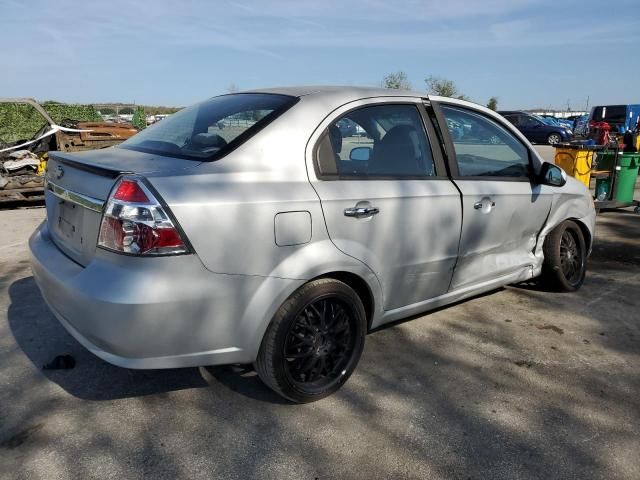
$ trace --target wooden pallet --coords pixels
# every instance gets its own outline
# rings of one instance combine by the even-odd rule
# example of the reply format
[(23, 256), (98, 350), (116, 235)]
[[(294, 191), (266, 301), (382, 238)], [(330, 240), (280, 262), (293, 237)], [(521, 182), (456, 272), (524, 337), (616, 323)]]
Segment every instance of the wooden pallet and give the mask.
[(36, 202), (44, 200), (44, 191), (43, 187), (31, 187), (29, 188), (10, 189), (4, 190), (5, 189), (0, 190), (0, 203), (11, 202)]

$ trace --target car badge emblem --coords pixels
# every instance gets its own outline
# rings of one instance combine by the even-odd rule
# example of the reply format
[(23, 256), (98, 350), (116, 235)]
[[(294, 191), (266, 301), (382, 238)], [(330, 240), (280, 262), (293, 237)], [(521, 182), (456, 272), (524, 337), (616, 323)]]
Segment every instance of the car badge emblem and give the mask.
[(64, 170), (61, 166), (57, 166), (55, 171), (55, 175), (56, 179), (59, 179), (63, 177), (64, 175)]

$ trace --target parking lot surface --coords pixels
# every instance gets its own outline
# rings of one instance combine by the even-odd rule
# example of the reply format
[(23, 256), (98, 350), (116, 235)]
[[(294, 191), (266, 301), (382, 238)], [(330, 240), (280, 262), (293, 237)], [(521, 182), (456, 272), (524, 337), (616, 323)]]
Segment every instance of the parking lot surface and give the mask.
[[(541, 291), (533, 285), (512, 286), (369, 334), (360, 365), (342, 391), (311, 405), (290, 405), (267, 389), (250, 369), (226, 367), (136, 372), (111, 366), (86, 351), (60, 326), (43, 302), (29, 270), (26, 239), (44, 216), (44, 208), (23, 210), (0, 211), (0, 479), (176, 478), (357, 479), (364, 478), (501, 479), (639, 479), (640, 469), (640, 216), (625, 212), (604, 213), (598, 217), (596, 244), (585, 284), (577, 294), (557, 294)], [(75, 369), (43, 371), (42, 366), (61, 353), (75, 357)]]

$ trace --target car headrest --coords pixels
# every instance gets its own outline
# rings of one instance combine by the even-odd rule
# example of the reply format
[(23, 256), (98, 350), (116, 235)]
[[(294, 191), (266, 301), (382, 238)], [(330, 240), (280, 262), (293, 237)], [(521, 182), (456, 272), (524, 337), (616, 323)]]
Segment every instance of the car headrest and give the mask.
[(398, 125), (389, 130), (374, 149), (372, 160), (369, 163), (369, 174), (376, 175), (418, 175), (423, 174), (420, 167), (420, 152), (417, 142), (417, 134), (415, 128), (410, 125)]
[(330, 140), (335, 153), (337, 154), (341, 152), (342, 148), (342, 134), (339, 128), (336, 124), (331, 124), (328, 128)]
[(198, 133), (192, 137), (191, 143), (197, 146), (207, 148), (216, 147), (221, 148), (228, 144), (224, 138), (217, 134), (207, 133)]

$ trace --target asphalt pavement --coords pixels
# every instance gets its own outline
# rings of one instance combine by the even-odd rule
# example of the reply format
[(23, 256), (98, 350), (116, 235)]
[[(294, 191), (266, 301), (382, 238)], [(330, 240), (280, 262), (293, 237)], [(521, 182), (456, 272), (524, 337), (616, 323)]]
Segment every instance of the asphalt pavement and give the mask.
[[(250, 368), (228, 367), (151, 371), (134, 371), (111, 366), (86, 351), (62, 328), (44, 304), (30, 273), (26, 243), (29, 234), (44, 217), (44, 209), (0, 211), (0, 479), (227, 479), (369, 479), (373, 478), (470, 479), (639, 479), (640, 470), (640, 215), (610, 211), (598, 217), (597, 238), (586, 282), (578, 293), (566, 294), (545, 293), (532, 284), (508, 287), (369, 334), (360, 365), (342, 390), (327, 399), (309, 405), (293, 405), (282, 400), (263, 385)], [(75, 369), (43, 371), (42, 366), (61, 353), (75, 358)]]

